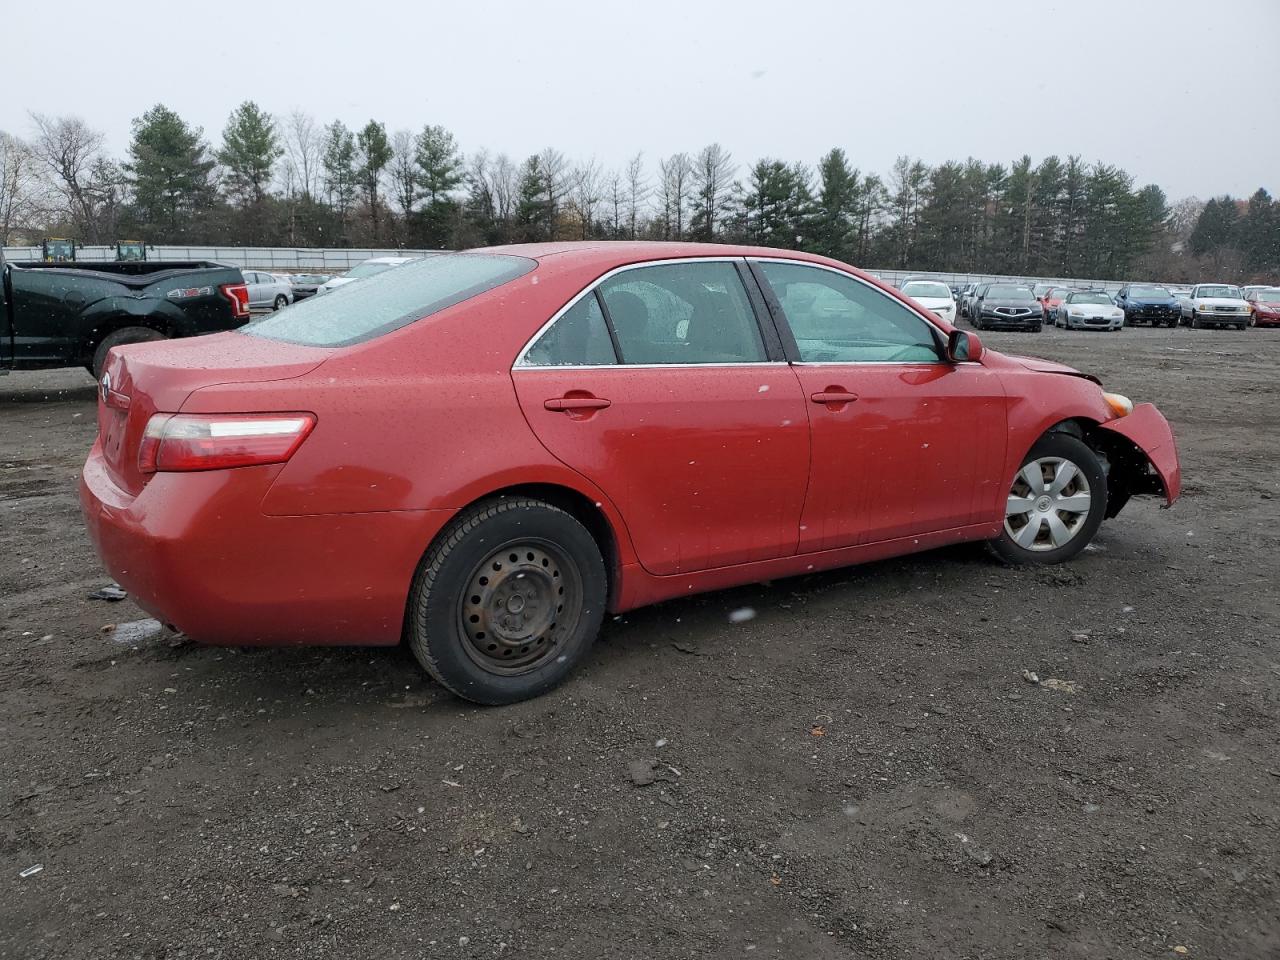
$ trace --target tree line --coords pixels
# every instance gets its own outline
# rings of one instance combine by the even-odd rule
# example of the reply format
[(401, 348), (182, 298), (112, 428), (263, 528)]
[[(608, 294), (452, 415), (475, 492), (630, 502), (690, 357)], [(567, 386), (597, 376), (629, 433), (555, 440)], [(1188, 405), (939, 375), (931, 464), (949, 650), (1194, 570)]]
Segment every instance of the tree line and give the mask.
[(618, 170), (570, 159), (552, 147), (520, 160), (481, 148), (464, 154), (452, 133), (439, 125), (391, 132), (374, 119), (354, 131), (338, 120), (325, 125), (300, 110), (277, 118), (249, 100), (233, 110), (216, 146), (171, 109), (159, 103), (134, 120), (125, 157), (108, 156), (104, 135), (78, 118), (33, 115), (26, 139), (0, 131), (0, 245), (57, 234), (94, 244), (131, 236), (156, 244), (441, 248), (559, 239), (646, 239), (741, 242), (809, 250), (864, 265), (898, 269), (1077, 277), (1244, 280), (1280, 272), (1280, 205), (1261, 188), (1247, 202), (1227, 196), (1171, 202), (1157, 185), (1138, 185), (1117, 166), (1070, 156), (991, 163), (971, 158), (932, 166), (904, 155), (886, 175), (860, 170), (841, 147), (834, 147), (813, 165), (769, 157), (741, 166), (719, 143), (649, 162), (639, 152)]

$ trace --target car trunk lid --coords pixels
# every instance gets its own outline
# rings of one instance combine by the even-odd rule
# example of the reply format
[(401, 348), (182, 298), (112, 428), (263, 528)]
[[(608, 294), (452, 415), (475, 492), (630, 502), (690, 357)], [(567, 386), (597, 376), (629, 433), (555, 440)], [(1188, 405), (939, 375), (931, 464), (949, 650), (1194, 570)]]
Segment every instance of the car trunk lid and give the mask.
[(146, 424), (155, 413), (178, 413), (193, 391), (218, 384), (260, 382), (295, 378), (311, 371), (332, 355), (333, 349), (302, 346), (234, 333), (123, 346), (111, 351), (99, 388), (98, 425), (104, 459), (115, 484), (135, 495), (145, 484), (148, 476), (138, 469), (137, 454)]

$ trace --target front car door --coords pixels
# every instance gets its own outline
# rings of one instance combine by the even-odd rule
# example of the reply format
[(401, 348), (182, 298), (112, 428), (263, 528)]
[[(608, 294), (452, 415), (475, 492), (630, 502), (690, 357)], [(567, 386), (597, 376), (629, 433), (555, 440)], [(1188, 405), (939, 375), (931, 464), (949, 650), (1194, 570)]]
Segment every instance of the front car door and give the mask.
[(1005, 393), (998, 376), (978, 363), (946, 361), (940, 330), (902, 302), (854, 276), (829, 267), (795, 261), (752, 258), (752, 266), (779, 321), (784, 345), (808, 402), (812, 446), (809, 490), (801, 523), (801, 553), (895, 539), (988, 521), (998, 514), (1007, 432)]
[(795, 554), (809, 468), (809, 431), (805, 399), (781, 349), (741, 258), (699, 258), (628, 266), (606, 275), (572, 300), (526, 347), (511, 370), (519, 400), (533, 431), (552, 454), (605, 491), (623, 517), (641, 565), (654, 575), (672, 575)]

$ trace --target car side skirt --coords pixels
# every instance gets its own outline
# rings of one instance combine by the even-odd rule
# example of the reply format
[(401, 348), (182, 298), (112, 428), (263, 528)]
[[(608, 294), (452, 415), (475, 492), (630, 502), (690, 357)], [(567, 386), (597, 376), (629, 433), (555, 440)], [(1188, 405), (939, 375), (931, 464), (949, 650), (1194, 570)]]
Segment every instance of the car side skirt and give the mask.
[(746, 584), (833, 569), (919, 552), (959, 543), (992, 539), (1000, 534), (1001, 522), (992, 522), (962, 526), (928, 533), (865, 544), (671, 576), (653, 576), (636, 564), (625, 565), (620, 572), (621, 586), (613, 612), (621, 612), (664, 600)]

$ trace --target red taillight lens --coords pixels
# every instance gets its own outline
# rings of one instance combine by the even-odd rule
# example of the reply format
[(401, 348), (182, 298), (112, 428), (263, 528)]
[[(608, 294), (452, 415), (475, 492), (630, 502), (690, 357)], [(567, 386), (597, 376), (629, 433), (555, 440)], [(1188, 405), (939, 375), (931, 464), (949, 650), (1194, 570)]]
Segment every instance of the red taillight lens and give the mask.
[(227, 284), (220, 286), (221, 293), (231, 302), (233, 310), (233, 316), (238, 319), (248, 318), (250, 314), (248, 289), (246, 284)]
[(287, 462), (316, 424), (316, 417), (309, 413), (270, 413), (265, 414), (156, 414), (148, 422), (139, 448), (138, 463), (140, 472), (198, 471)]

